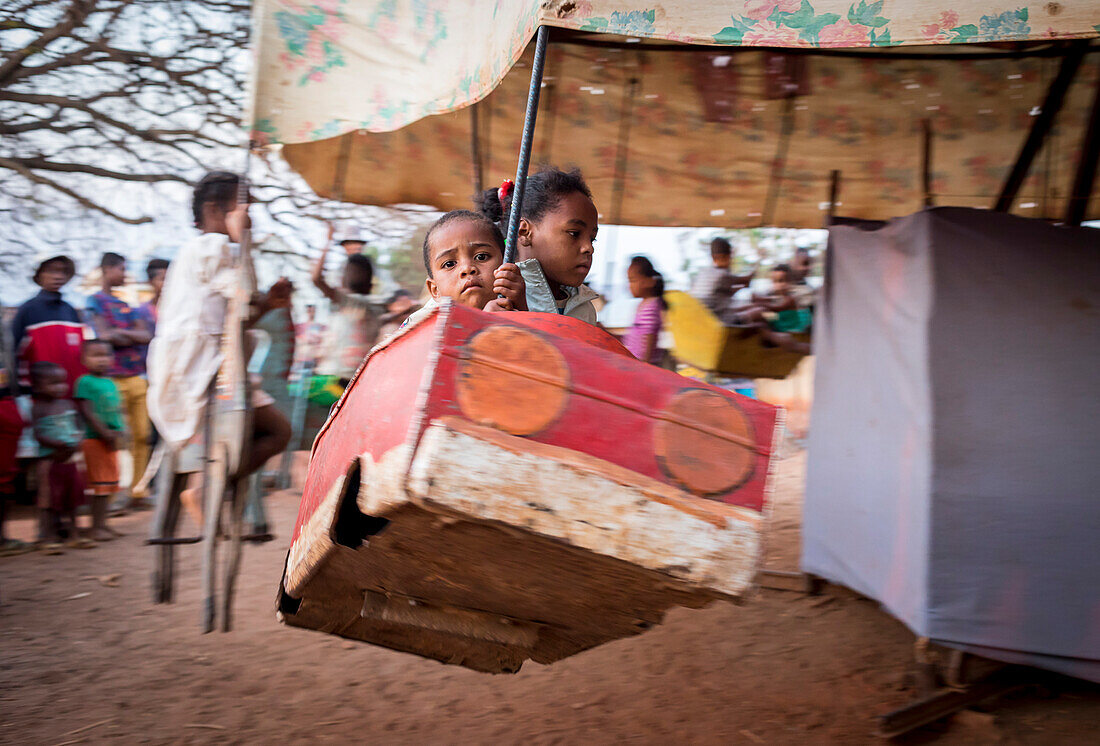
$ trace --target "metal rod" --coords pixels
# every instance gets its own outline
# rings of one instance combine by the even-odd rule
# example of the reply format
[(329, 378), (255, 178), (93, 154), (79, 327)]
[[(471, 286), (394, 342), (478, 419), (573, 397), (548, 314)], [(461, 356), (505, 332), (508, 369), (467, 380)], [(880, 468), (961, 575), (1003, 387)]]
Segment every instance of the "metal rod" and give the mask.
[(1014, 165), (1002, 188), (1001, 192), (994, 206), (995, 210), (1003, 212), (1010, 210), (1018, 192), (1056, 117), (1062, 106), (1065, 95), (1080, 66), (1088, 41), (1082, 43), (1076, 41), (1061, 61), (1058, 72), (1048, 91), (1040, 112), (1036, 117)]
[(513, 262), (515, 258), (519, 224), (529, 165), (534, 130), (537, 116), (545, 55), (549, 30), (548, 26), (539, 26), (537, 34), (530, 85), (519, 157), (509, 218), (505, 251), (505, 263)]
[(1086, 215), (1088, 204), (1092, 194), (1100, 152), (1100, 77), (1098, 77), (1090, 116), (1083, 136), (1080, 159), (1078, 163), (1064, 221), (1069, 225), (1079, 226)]
[(931, 119), (922, 119), (922, 181), (923, 203), (924, 207), (928, 208), (933, 206), (933, 201), (931, 189), (932, 134), (932, 126)]

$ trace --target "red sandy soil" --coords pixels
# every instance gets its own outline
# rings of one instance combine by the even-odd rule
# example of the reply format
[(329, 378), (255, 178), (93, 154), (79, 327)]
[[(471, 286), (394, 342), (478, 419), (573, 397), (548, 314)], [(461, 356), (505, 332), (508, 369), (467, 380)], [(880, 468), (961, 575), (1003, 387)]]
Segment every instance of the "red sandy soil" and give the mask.
[[(269, 496), (269, 510), (280, 538), (267, 545), (246, 548), (233, 633), (199, 635), (199, 548), (182, 546), (176, 604), (153, 606), (148, 582), (153, 551), (142, 544), (150, 516), (146, 512), (113, 520), (126, 537), (90, 550), (69, 550), (61, 557), (36, 553), (0, 559), (0, 742), (21, 744), (132, 743), (274, 743), (278, 742), (467, 743), (874, 743), (875, 717), (916, 697), (908, 672), (913, 658), (913, 636), (872, 602), (835, 587), (818, 596), (763, 589), (741, 606), (719, 603), (702, 610), (670, 612), (665, 624), (641, 636), (609, 644), (547, 667), (528, 663), (518, 675), (486, 675), (278, 624), (274, 610), (275, 593), (297, 505), (296, 494), (289, 491)], [(1100, 717), (1100, 688), (1064, 679), (1002, 700), (985, 713), (971, 712), (910, 739), (908, 743), (1072, 744), (1094, 741)], [(796, 452), (782, 461), (767, 566), (796, 569), (804, 454)], [(31, 521), (16, 521), (16, 533), (27, 538)]]

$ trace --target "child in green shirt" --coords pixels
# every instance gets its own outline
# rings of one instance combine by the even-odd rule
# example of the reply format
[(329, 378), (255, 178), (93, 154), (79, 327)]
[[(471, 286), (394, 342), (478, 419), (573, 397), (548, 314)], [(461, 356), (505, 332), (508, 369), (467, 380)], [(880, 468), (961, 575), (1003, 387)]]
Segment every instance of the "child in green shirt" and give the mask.
[(108, 527), (106, 521), (108, 504), (119, 487), (119, 471), (117, 454), (126, 433), (121, 406), (121, 395), (115, 383), (108, 375), (113, 357), (113, 348), (107, 341), (98, 339), (85, 341), (83, 351), (83, 362), (89, 373), (78, 378), (73, 396), (86, 426), (82, 445), (88, 484), (92, 491), (92, 538), (97, 541), (106, 541), (120, 534)]

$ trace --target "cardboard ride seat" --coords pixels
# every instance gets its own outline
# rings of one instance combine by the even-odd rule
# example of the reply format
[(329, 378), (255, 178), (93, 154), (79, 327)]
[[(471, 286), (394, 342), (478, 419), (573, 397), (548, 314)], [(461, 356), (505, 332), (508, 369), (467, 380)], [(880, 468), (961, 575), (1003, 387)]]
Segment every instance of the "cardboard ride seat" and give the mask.
[[(668, 303), (667, 322), (674, 341), (673, 355), (680, 362), (712, 374), (735, 377), (781, 379), (788, 377), (803, 358), (803, 354), (775, 347), (766, 347), (759, 335), (743, 336), (743, 329), (728, 326), (699, 300), (682, 291), (669, 291), (664, 294)], [(797, 341), (810, 343), (810, 333), (800, 333), (792, 335)]]
[(604, 331), (570, 318), (538, 313), (490, 314), (449, 304), (374, 349), (366, 360), (316, 440), (279, 596), (279, 616), (286, 624), (310, 628), (488, 672), (516, 672), (527, 658), (545, 664), (658, 624), (670, 606), (700, 607), (717, 598), (736, 599), (751, 589), (762, 549), (762, 533), (778, 409), (637, 361)]

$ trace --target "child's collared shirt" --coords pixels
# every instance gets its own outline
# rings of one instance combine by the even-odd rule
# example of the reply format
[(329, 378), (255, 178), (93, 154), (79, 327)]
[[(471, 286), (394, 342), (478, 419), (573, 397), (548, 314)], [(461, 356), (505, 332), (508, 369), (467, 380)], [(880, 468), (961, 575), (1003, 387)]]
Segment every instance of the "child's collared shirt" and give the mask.
[(562, 286), (568, 296), (560, 306), (554, 295), (537, 259), (532, 258), (518, 262), (517, 266), (525, 282), (528, 311), (536, 312), (555, 313), (576, 318), (591, 324), (597, 324), (597, 314), (593, 301), (600, 295), (583, 284), (578, 287)]
[[(124, 428), (121, 406), (121, 397), (117, 386), (111, 378), (87, 373), (78, 380), (74, 393), (74, 399), (90, 401), (95, 415), (104, 426), (115, 432), (121, 432)], [(94, 429), (88, 424), (85, 431), (85, 438), (97, 438), (98, 436)]]
[[(101, 290), (88, 298), (87, 313), (94, 318), (101, 318), (111, 329), (133, 330), (142, 318), (137, 309), (111, 294)], [(145, 345), (130, 345), (122, 347), (113, 347), (114, 355), (110, 375), (116, 377), (129, 377), (146, 375)]]

